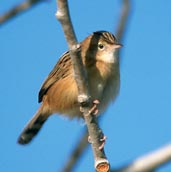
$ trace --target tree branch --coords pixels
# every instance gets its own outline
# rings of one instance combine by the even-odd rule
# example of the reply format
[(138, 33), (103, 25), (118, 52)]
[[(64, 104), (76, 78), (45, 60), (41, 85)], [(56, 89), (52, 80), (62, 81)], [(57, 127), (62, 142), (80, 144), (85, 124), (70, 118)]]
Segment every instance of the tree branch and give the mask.
[(118, 25), (116, 31), (116, 36), (119, 42), (121, 42), (121, 41), (123, 38), (126, 31), (127, 24), (128, 20), (128, 17), (130, 17), (130, 0), (122, 0), (122, 8), (119, 23), (118, 21)]
[(74, 68), (75, 80), (77, 84), (78, 90), (78, 102), (79, 102), (82, 109), (84, 118), (87, 126), (89, 135), (91, 139), (93, 154), (94, 152), (95, 166), (96, 171), (101, 172), (105, 172), (109, 171), (109, 163), (105, 155), (104, 149), (98, 149), (101, 145), (101, 141), (99, 140), (103, 137), (103, 133), (100, 128), (97, 121), (96, 117), (90, 113), (90, 109), (92, 108), (92, 101), (89, 92), (87, 80), (86, 81), (87, 75), (85, 69), (84, 69), (81, 57), (81, 49), (80, 44), (77, 43), (77, 40), (74, 32), (69, 13), (68, 5), (67, 0), (57, 0), (58, 9), (56, 15), (57, 19), (59, 20), (63, 28), (64, 33), (69, 46), (70, 54), (72, 62)]
[(162, 165), (166, 163), (171, 162), (171, 144), (169, 144), (165, 146), (144, 156), (143, 156), (132, 162), (126, 166), (124, 166), (118, 169), (114, 169), (110, 171), (112, 172), (127, 172), (125, 171), (134, 172), (150, 172), (155, 170)]
[(82, 132), (82, 136), (81, 138), (78, 142), (74, 149), (73, 148), (72, 154), (68, 157), (68, 161), (67, 161), (65, 166), (64, 167), (62, 171), (67, 172), (71, 172), (73, 168), (76, 164), (78, 161), (78, 160), (86, 149), (88, 145), (87, 138), (88, 138), (88, 134), (86, 130), (84, 130), (83, 134)]
[[(81, 156), (83, 152), (84, 152), (88, 145), (88, 143), (86, 139), (85, 139), (87, 136), (87, 134), (84, 130), (83, 134), (84, 133), (82, 137), (78, 142), (75, 148), (69, 158), (68, 161), (64, 167), (64, 171), (67, 172), (73, 171), (72, 170), (72, 169), (76, 164), (78, 160)], [(116, 34), (116, 36), (119, 41), (123, 39), (124, 35), (124, 34), (126, 31), (126, 26), (128, 19), (128, 18), (130, 14), (130, 0), (121, 0), (122, 2), (121, 16), (119, 20), (117, 29)], [(101, 120), (101, 117), (100, 118)], [(76, 155), (78, 156), (75, 156)]]
[(29, 0), (25, 2), (24, 2), (17, 6), (13, 8), (4, 14), (0, 16), (0, 26), (6, 22), (10, 19), (11, 19), (21, 13), (29, 9), (35, 5), (39, 2), (44, 1), (42, 0)]

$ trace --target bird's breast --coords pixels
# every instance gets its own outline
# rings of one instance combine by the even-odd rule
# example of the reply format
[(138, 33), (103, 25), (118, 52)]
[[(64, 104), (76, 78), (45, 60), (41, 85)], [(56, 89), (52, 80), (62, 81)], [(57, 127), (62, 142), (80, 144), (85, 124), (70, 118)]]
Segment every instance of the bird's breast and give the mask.
[(118, 94), (120, 85), (120, 78), (119, 71), (119, 67), (118, 65), (114, 66), (110, 66), (103, 63), (104, 64), (98, 64), (90, 70), (89, 71), (88, 75), (89, 83), (90, 94), (93, 100), (98, 99), (100, 102), (99, 107), (101, 112), (105, 110), (108, 104), (115, 99)]

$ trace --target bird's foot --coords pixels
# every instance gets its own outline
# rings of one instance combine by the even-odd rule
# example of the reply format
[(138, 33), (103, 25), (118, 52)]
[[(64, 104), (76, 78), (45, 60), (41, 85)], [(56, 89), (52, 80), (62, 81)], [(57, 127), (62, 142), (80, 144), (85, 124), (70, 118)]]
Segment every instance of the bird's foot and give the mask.
[[(100, 103), (99, 100), (94, 100), (93, 102), (93, 106), (88, 112), (87, 116), (91, 114), (96, 115), (97, 115), (99, 111), (97, 107), (98, 104)], [(84, 113), (82, 112), (84, 112), (83, 107), (80, 107), (80, 112)]]
[(93, 107), (89, 110), (89, 114), (92, 114), (97, 115), (99, 111), (97, 107), (97, 105), (101, 102), (98, 100), (94, 100), (93, 103)]

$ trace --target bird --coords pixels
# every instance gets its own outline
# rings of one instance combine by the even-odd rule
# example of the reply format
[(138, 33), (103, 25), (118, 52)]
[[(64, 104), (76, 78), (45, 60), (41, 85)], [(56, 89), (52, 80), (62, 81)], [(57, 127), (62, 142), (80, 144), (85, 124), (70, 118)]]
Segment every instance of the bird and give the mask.
[[(119, 92), (120, 88), (120, 80), (119, 57), (119, 49), (123, 46), (117, 40), (115, 36), (111, 33), (107, 31), (96, 31), (91, 34), (87, 37), (80, 43), (81, 49), (81, 56), (84, 68), (87, 74), (87, 81), (92, 101), (93, 100), (97, 100), (100, 102), (97, 106), (99, 114), (103, 113), (111, 102), (115, 100)], [(78, 91), (76, 82), (74, 78), (74, 71), (69, 51), (66, 51), (61, 57), (45, 80), (39, 92), (38, 101), (41, 105), (31, 120), (30, 120), (21, 133), (18, 139), (18, 143), (22, 145), (28, 144), (37, 134), (42, 127), (46, 120), (52, 115), (57, 113), (58, 114), (66, 116), (72, 119), (75, 118), (83, 118), (82, 112), (80, 110), (80, 106), (77, 99), (78, 95)]]

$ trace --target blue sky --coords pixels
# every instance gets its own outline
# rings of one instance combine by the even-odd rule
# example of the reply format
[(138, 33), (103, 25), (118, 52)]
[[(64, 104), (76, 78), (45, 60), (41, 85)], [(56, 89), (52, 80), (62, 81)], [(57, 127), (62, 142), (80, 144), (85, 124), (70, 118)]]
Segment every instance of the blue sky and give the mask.
[[(0, 74), (1, 82), (0, 86), (1, 94), (0, 105), (1, 109), (0, 134), (1, 138), (0, 157), (0, 171), (5, 172), (18, 171), (31, 172), (38, 171), (45, 172), (49, 171), (53, 172), (61, 170), (78, 139), (80, 137), (85, 126), (76, 120), (70, 121), (62, 118), (56, 115), (51, 117), (47, 122), (39, 134), (29, 146), (21, 146), (16, 143), (18, 136), (26, 123), (33, 115), (39, 106), (37, 97), (39, 89), (42, 83), (55, 64), (62, 53), (67, 50), (67, 45), (62, 30), (61, 26), (55, 17), (56, 7), (56, 1), (46, 1), (17, 17), (0, 27), (0, 51), (1, 63)], [(115, 103), (110, 106), (104, 115), (100, 125), (108, 139), (105, 148), (106, 154), (113, 167), (124, 164), (148, 152), (170, 143), (171, 137), (171, 73), (171, 0), (154, 0), (134, 1), (132, 0), (132, 10), (125, 37), (122, 43), (124, 46), (121, 53), (121, 87), (120, 94)], [(70, 0), (70, 9), (75, 30), (78, 40), (82, 40), (93, 31), (104, 30), (115, 32), (120, 12), (121, 4), (119, 0), (97, 1), (99, 0), (76, 2)], [(93, 171), (94, 164), (90, 145), (88, 150), (81, 159), (75, 171), (79, 172), (83, 171)], [(1, 14), (13, 6), (23, 1), (20, 0), (10, 1), (1, 0), (0, 5), (0, 12)], [(171, 165), (163, 166), (162, 170), (171, 172)]]

